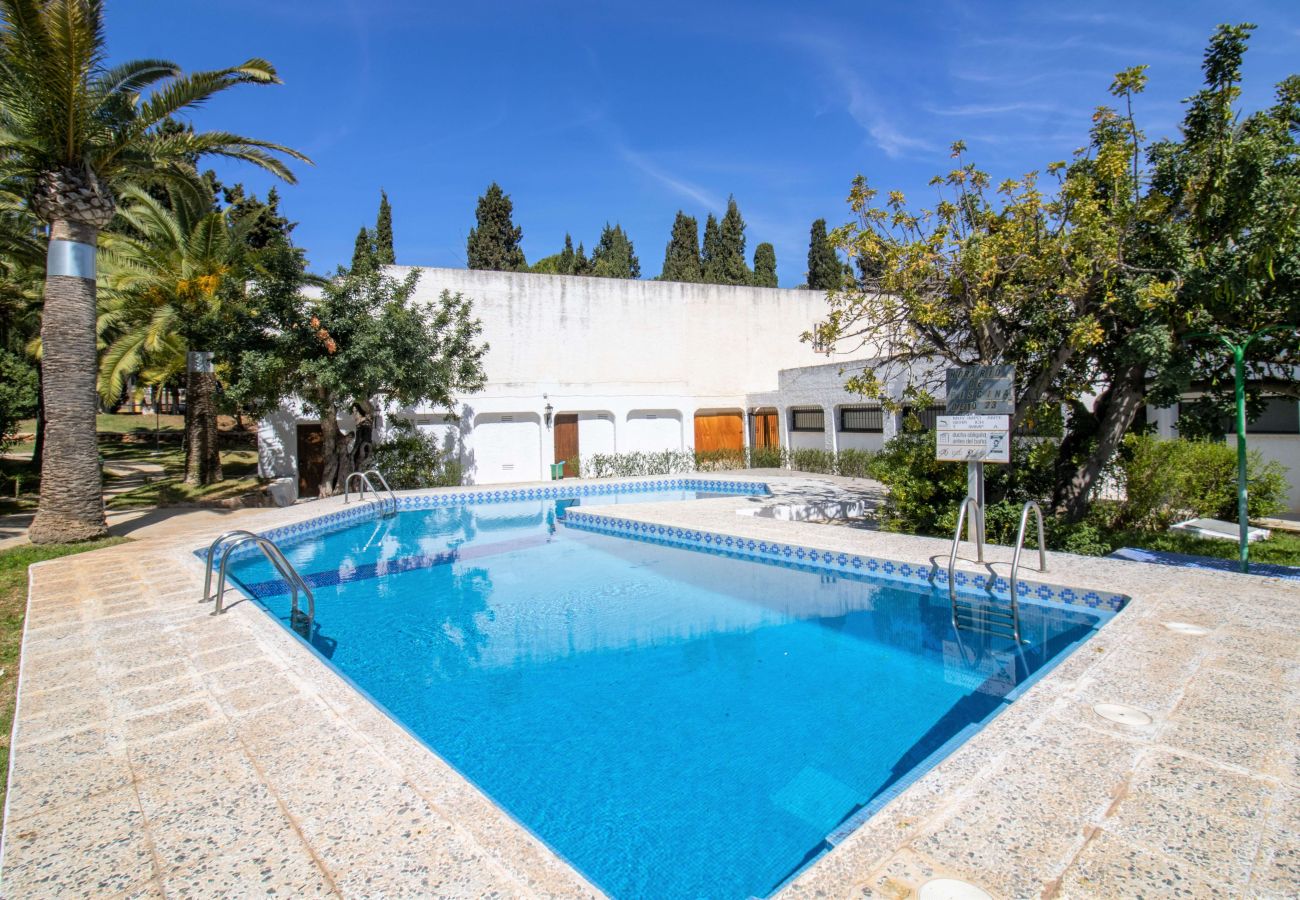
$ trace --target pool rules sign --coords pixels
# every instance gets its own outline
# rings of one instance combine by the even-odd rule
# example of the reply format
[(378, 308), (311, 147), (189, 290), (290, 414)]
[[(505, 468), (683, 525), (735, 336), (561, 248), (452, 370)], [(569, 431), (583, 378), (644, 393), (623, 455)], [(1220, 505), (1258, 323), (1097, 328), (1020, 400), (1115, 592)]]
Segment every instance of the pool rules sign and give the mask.
[(968, 541), (983, 540), (984, 477), (983, 466), (984, 462), (1010, 464), (1010, 422), (1014, 409), (1014, 366), (970, 366), (947, 369), (945, 407), (949, 415), (939, 416), (937, 421), (936, 459), (942, 461), (967, 462), (968, 498), (975, 501), (975, 511), (967, 525)]
[(943, 461), (1010, 463), (1010, 415), (961, 415), (957, 416), (939, 416), (937, 423), (937, 459)]
[(947, 370), (945, 408), (949, 415), (939, 416), (937, 424), (937, 459), (944, 461), (986, 462), (1006, 464), (1010, 463), (1010, 418), (1014, 410), (1014, 368), (1010, 366), (971, 366)]

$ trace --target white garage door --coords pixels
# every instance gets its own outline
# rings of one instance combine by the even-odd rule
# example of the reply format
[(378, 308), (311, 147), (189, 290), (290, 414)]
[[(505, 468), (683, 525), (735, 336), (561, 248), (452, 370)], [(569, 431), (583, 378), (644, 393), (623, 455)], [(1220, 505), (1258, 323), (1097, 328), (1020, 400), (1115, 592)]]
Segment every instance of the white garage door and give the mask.
[(682, 450), (682, 437), (681, 416), (679, 412), (674, 410), (633, 410), (627, 416), (627, 438), (623, 449), (630, 451), (643, 451)]
[(485, 413), (476, 416), (472, 432), (469, 437), (466, 468), (470, 483), (481, 484), (540, 480), (540, 420), (535, 413)]

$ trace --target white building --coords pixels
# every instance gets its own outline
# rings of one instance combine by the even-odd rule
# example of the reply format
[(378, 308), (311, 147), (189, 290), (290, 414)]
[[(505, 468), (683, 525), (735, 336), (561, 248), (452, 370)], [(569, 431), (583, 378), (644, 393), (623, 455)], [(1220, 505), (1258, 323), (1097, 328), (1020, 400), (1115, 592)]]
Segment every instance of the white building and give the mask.
[[(576, 459), (598, 454), (667, 450), (706, 450), (775, 445), (792, 449), (879, 449), (897, 430), (902, 417), (843, 390), (855, 362), (831, 362), (799, 338), (826, 314), (824, 293), (815, 291), (433, 268), (424, 268), (414, 297), (432, 303), (444, 289), (470, 297), (489, 349), (484, 362), (487, 383), (482, 391), (462, 398), (454, 421), (439, 409), (391, 410), (438, 434), (445, 448), (459, 454), (467, 483), (488, 484), (538, 480), (548, 476), (551, 463), (567, 459), (566, 474), (574, 474)], [(297, 476), (301, 493), (314, 494), (311, 454), (319, 422), (287, 408), (259, 423), (259, 456), (262, 477)], [(1272, 405), (1266, 422), (1251, 424), (1250, 446), (1291, 469), (1290, 510), (1300, 513), (1300, 438), (1294, 400)], [(1161, 436), (1176, 436), (1176, 411), (1151, 411)], [(916, 410), (925, 422), (942, 410)], [(406, 267), (391, 267), (398, 278), (411, 271)], [(891, 386), (891, 395), (900, 397), (902, 384)]]
[[(453, 269), (424, 268), (415, 297), (432, 303), (444, 289), (470, 297), (489, 349), (483, 364), (488, 380), (484, 390), (463, 398), (454, 423), (437, 410), (395, 410), (440, 434), (445, 445), (459, 451), (467, 482), (487, 484), (541, 479), (554, 461), (600, 453), (742, 447), (754, 440), (750, 393), (776, 390), (779, 371), (825, 360), (799, 337), (826, 313), (823, 292)], [(307, 453), (317, 421), (287, 409), (262, 421), (259, 434), (261, 471), (264, 477), (299, 475), (297, 457)], [(395, 266), (399, 278), (410, 270)]]

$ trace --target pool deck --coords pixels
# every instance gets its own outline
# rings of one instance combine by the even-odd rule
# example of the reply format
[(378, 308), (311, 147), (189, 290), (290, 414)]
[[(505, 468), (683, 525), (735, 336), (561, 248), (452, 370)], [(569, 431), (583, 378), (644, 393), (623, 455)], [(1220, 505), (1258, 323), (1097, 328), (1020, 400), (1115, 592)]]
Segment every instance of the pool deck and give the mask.
[[(130, 543), (36, 565), (32, 569), (0, 872), (3, 896), (228, 896), (271, 892), (293, 896), (584, 897), (600, 893), (457, 773), (374, 707), (254, 603), (238, 602), (219, 618), (200, 602), (203, 569), (191, 552), (215, 535), (213, 521), (201, 518)], [(1094, 637), (988, 725), (787, 886), (781, 897), (907, 897), (931, 877), (960, 877), (999, 897), (1283, 897), (1300, 895), (1300, 588), (1281, 580), (1049, 553), (1050, 583), (1130, 594), (1133, 601)], [(948, 542), (735, 513), (749, 498), (602, 507), (600, 514), (918, 564), (946, 566)], [(259, 530), (322, 516), (343, 506), (334, 499), (242, 516), (238, 525)], [(852, 486), (832, 479), (763, 477), (783, 494), (825, 496)], [(1092, 712), (1102, 702), (1138, 706), (1154, 720), (1141, 728), (1113, 724)], [(1010, 552), (991, 548), (995, 571), (1007, 575)], [(1200, 626), (1200, 635), (1169, 630), (1167, 621)]]

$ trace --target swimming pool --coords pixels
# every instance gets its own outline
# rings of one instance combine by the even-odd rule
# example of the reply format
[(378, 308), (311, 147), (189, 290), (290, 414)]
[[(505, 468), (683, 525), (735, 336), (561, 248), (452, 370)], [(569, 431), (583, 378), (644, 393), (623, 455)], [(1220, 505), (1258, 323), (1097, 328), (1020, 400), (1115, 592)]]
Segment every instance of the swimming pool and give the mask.
[[(359, 688), (599, 886), (616, 897), (748, 897), (768, 894), (1012, 701), (1027, 684), (1097, 631), (1112, 611), (1052, 602), (1024, 604), (1021, 628), (1029, 643), (1018, 650), (1007, 639), (952, 629), (947, 595), (919, 581), (884, 581), (780, 553), (768, 565), (734, 557), (730, 546), (706, 553), (664, 545), (658, 532), (635, 540), (595, 531), (592, 505), (694, 497), (696, 490), (678, 485), (661, 491), (455, 503), (340, 524), (331, 531), (278, 540), (318, 598), (313, 647)], [(290, 597), (261, 558), (246, 557), (233, 566), (240, 584), (287, 627)]]

